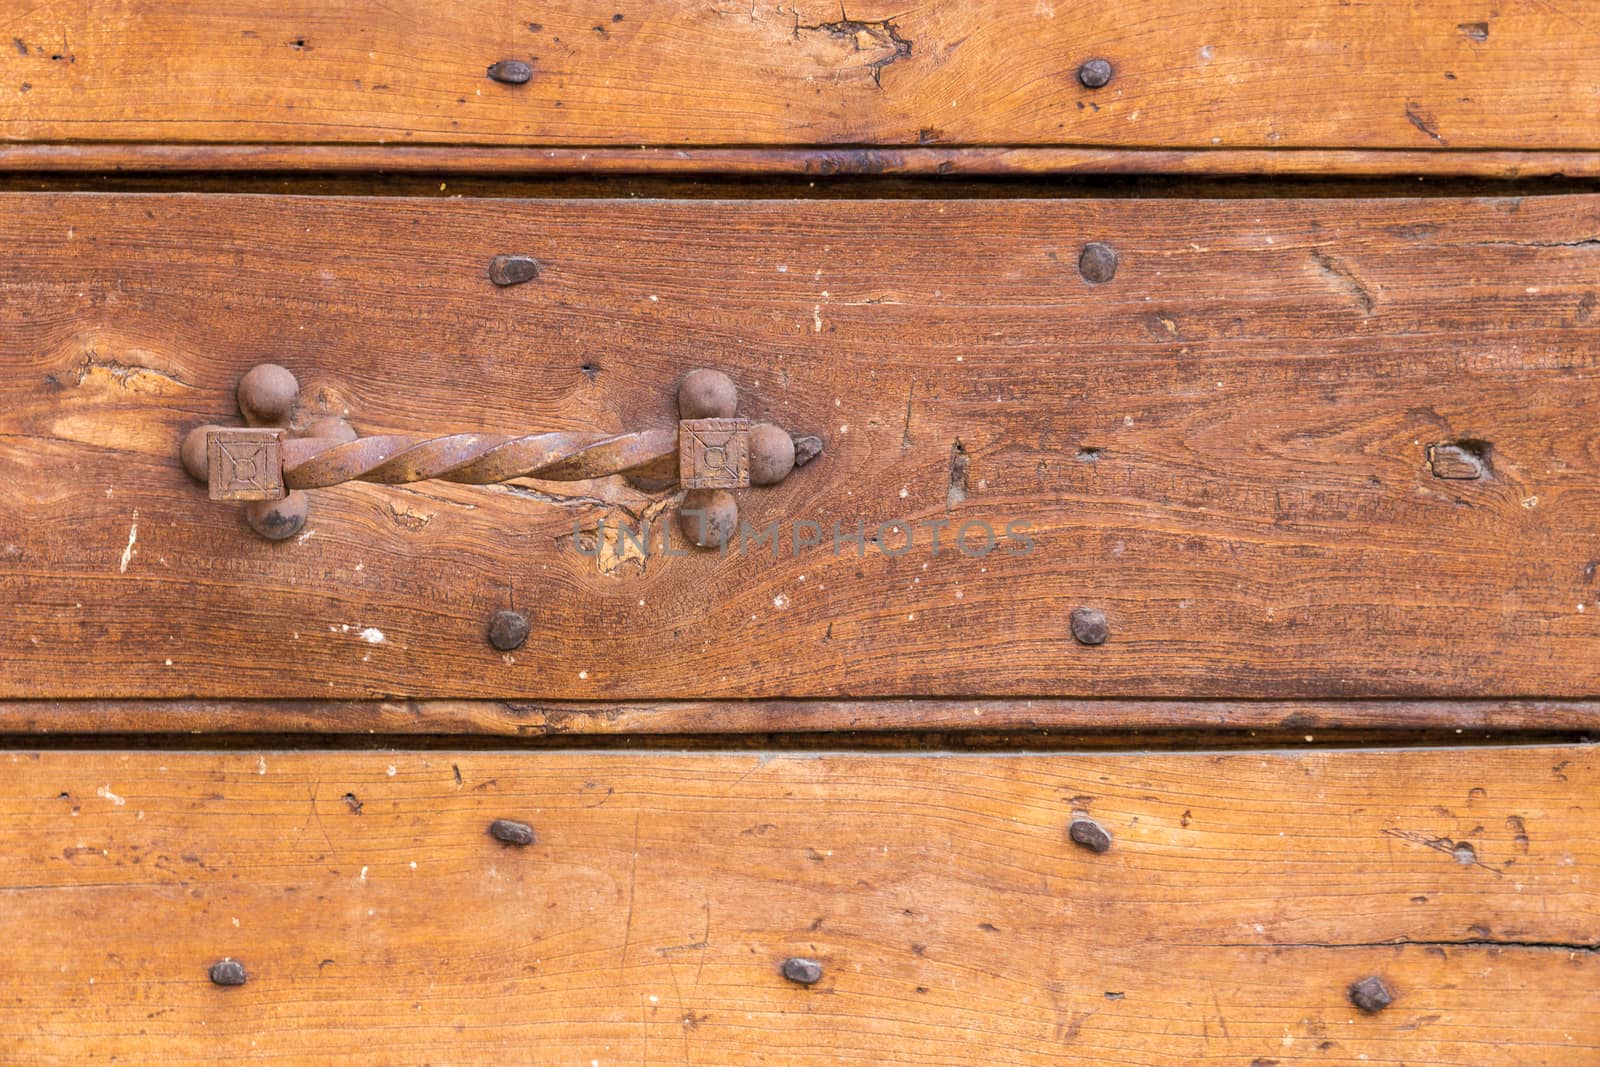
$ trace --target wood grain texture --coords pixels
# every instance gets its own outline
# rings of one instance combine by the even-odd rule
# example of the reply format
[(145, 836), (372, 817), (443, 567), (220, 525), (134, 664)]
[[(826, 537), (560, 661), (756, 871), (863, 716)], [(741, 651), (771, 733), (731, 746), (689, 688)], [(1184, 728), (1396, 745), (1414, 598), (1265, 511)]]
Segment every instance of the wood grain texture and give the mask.
[[(0, 143), (0, 173), (265, 174), (305, 172), (529, 176), (618, 175), (851, 178), (888, 176), (958, 178), (1090, 177), (1144, 175), (1296, 179), (1338, 176), (1371, 178), (1588, 179), (1600, 177), (1600, 152), (1519, 150), (1442, 151), (1423, 149), (1191, 149), (1064, 147), (630, 147), (536, 148), (466, 145), (106, 143)], [(940, 186), (924, 193), (945, 194)], [(861, 189), (855, 195), (878, 195)]]
[[(914, 7), (870, 0), (845, 8), (830, 0), (722, 3), (468, 0), (442, 5), (413, 0), (367, 0), (331, 6), (307, 0), (248, 0), (206, 9), (141, 0), (110, 4), (73, 0), (13, 12), (0, 62), (0, 137), (13, 142), (156, 142), (287, 143), (571, 146), (888, 145), (1155, 147), (1173, 148), (1600, 149), (1600, 24), (1582, 0), (1510, 0), (1489, 10), (1432, 0), (1404, 5), (1295, 0), (1219, 4), (1211, 0), (1143, 0), (1113, 5), (1066, 5), (1024, 0), (937, 0)], [(485, 69), (504, 58), (532, 63), (533, 78), (521, 86), (491, 82)], [(1097, 56), (1116, 67), (1112, 83), (1092, 92), (1077, 81), (1078, 64)]]
[(0, 701), (0, 734), (207, 734), (213, 741), (233, 735), (308, 734), (382, 735), (386, 737), (468, 735), (494, 737), (634, 740), (644, 736), (763, 737), (778, 734), (861, 735), (938, 735), (977, 744), (1004, 735), (1026, 735), (1025, 745), (1140, 745), (1382, 742), (1401, 735), (1461, 740), (1529, 733), (1600, 733), (1600, 703), (1540, 701), (1190, 701), (1031, 699), (1023, 700), (906, 698), (867, 700), (685, 700), (620, 703), (567, 701), (421, 700), (355, 702), (308, 700), (134, 700)]
[[(439, 753), (7, 753), (0, 789), (0, 1037), (17, 1063), (76, 1064), (114, 1056), (130, 1062), (504, 1063), (1117, 1064), (1591, 1065), (1600, 1051), (1593, 992), (1600, 940), (1600, 841), (1590, 807), (1600, 791), (1600, 760), (1590, 746), (1359, 753), (938, 758)], [(1387, 1012), (1364, 1016), (1345, 1000), (1348, 984), (1376, 973), (1397, 995)], [(1104, 855), (1070, 844), (1064, 830), (1074, 811), (1088, 811), (1115, 839)], [(779, 962), (795, 954), (820, 960), (824, 980), (807, 990), (778, 977)], [(538, 839), (526, 849), (501, 845), (485, 831), (499, 817), (528, 822)], [(229, 956), (249, 972), (244, 987), (213, 987), (206, 968)]]
[[(0, 696), (14, 697), (633, 699), (980, 695), (1215, 698), (1590, 696), (1600, 691), (1595, 530), (1600, 518), (1596, 288), (1600, 286), (1600, 199), (1574, 197), (1454, 201), (475, 202), (182, 196), (14, 195), (1, 198), (0, 481), (9, 491), (0, 519)], [(824, 546), (676, 557), (581, 553), (601, 518), (667, 521), (673, 501), (617, 484), (348, 486), (316, 491), (307, 531), (285, 544), (263, 543), (183, 476), (175, 447), (190, 426), (229, 417), (244, 369), (270, 359), (294, 368), (306, 388), (300, 418), (345, 411), (361, 433), (634, 429), (671, 423), (675, 381), (697, 364), (727, 369), (744, 389), (745, 413), (826, 438), (825, 455), (777, 487), (743, 492), (750, 523), (815, 521), (831, 534)], [(1489, 451), (1492, 478), (1434, 479), (1427, 446), (1466, 439)], [(957, 524), (1029, 522), (1034, 550), (1009, 541), (983, 557), (951, 550)], [(489, 616), (511, 605), (531, 614), (535, 637), (506, 656), (483, 641)], [(537, 283), (497, 290), (484, 267), (499, 252), (531, 253), (547, 265)], [(1111, 241), (1122, 258), (1114, 281), (1091, 287), (1075, 266), (1085, 240)], [(1112, 640), (1094, 649), (1072, 640), (1067, 614), (1085, 603), (1107, 612)], [(832, 523), (883, 534), (882, 544), (832, 546)], [(951, 521), (936, 557), (927, 523)]]

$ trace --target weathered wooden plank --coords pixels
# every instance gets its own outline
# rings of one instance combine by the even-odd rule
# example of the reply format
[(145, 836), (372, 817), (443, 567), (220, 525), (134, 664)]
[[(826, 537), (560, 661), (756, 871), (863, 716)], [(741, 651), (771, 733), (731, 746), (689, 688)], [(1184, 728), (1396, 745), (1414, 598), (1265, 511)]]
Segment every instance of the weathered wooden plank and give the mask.
[(881, 734), (889, 736), (936, 733), (979, 742), (986, 736), (1026, 735), (1029, 745), (1244, 743), (1259, 745), (1270, 738), (1305, 744), (1352, 738), (1373, 742), (1397, 736), (1428, 735), (1474, 740), (1516, 734), (1600, 732), (1600, 703), (1589, 701), (1202, 701), (904, 698), (865, 700), (691, 700), (626, 702), (453, 700), (345, 701), (291, 700), (132, 700), (0, 701), (0, 734), (289, 734), (472, 735), (562, 738), (657, 735), (744, 736), (755, 739), (774, 734)]
[[(365, 698), (383, 696), (608, 700), (868, 696), (1371, 697), (1588, 697), (1600, 691), (1594, 531), (1600, 519), (1596, 289), (1600, 284), (1600, 200), (1582, 197), (1455, 201), (474, 202), (182, 196), (8, 195), (1, 200), (0, 485), (1, 696)], [(573, 487), (347, 486), (317, 491), (307, 531), (282, 545), (261, 542), (183, 476), (175, 445), (190, 426), (228, 417), (244, 369), (269, 359), (290, 365), (306, 386), (300, 418), (345, 410), (361, 433), (640, 428), (671, 424), (675, 381), (696, 364), (727, 369), (744, 389), (746, 413), (826, 438), (825, 455), (777, 487), (744, 491), (746, 519), (784, 525), (781, 552), (591, 557), (579, 551), (599, 521), (670, 515), (671, 500), (607, 481)], [(949, 538), (965, 522), (1030, 524), (1032, 551), (1013, 538), (982, 557), (953, 550)], [(1429, 446), (1452, 440), (1486, 452), (1489, 477), (1441, 480), (1428, 467)], [(489, 616), (511, 605), (531, 614), (535, 638), (504, 656), (483, 640)], [(547, 265), (538, 282), (499, 290), (484, 275), (491, 256), (534, 253)], [(1076, 266), (1086, 240), (1110, 241), (1121, 258), (1114, 280), (1090, 286)], [(1073, 641), (1068, 614), (1083, 605), (1106, 612), (1112, 638), (1094, 649)], [(794, 551), (794, 522), (830, 531), (823, 544)], [(930, 523), (947, 521), (942, 551), (932, 554)]]
[(1559, 178), (1582, 179), (1600, 176), (1600, 151), (1370, 149), (1200, 149), (1044, 147), (650, 147), (547, 148), (468, 145), (109, 143), (0, 143), (0, 172), (99, 172), (182, 173), (192, 182), (194, 173), (370, 172), (521, 176), (586, 174), (617, 175), (809, 176), (819, 178), (902, 176), (989, 177), (1155, 175), (1242, 178), (1325, 178), (1330, 176), (1513, 179)]
[[(707, 4), (654, 0), (605, 7), (589, 0), (557, 0), (534, 7), (498, 0), (354, 2), (331, 7), (311, 0), (249, 0), (207, 9), (137, 0), (114, 5), (77, 0), (12, 13), (0, 62), (0, 139), (23, 142), (171, 142), (612, 146), (929, 145), (1217, 148), (1600, 149), (1600, 26), (1581, 0), (1509, 0), (1490, 11), (1434, 0), (1400, 6), (1320, 0), (1217, 4), (1214, 0), (1138, 0), (1115, 5), (1042, 5), (1033, 0), (939, 0), (914, 7), (864, 0), (849, 11), (828, 0)], [(1115, 69), (1109, 85), (1091, 90), (1079, 82), (1079, 65), (1104, 57)], [(485, 73), (506, 58), (532, 65), (526, 84), (500, 84)]]
[[(1334, 1064), (1592, 1064), (1600, 1047), (1593, 993), (1600, 931), (1600, 841), (1589, 806), (1600, 791), (1600, 760), (1589, 746), (1507, 749), (1216, 755), (891, 758), (470, 753), (8, 753), (0, 790), (0, 1038), (18, 1063), (75, 1064), (113, 1056), (139, 1062), (591, 1062), (988, 1064), (1324, 1062)], [(1396, 995), (1386, 1012), (1366, 1016), (1345, 999), (1349, 984), (1378, 975)], [(1065, 830), (1075, 811), (1088, 811), (1115, 839), (1100, 855), (1070, 843)], [(807, 990), (778, 976), (780, 961), (797, 954), (821, 961), (823, 980)], [(528, 822), (538, 840), (518, 849), (485, 833), (499, 817)], [(206, 969), (226, 956), (247, 968), (243, 987), (212, 986)]]

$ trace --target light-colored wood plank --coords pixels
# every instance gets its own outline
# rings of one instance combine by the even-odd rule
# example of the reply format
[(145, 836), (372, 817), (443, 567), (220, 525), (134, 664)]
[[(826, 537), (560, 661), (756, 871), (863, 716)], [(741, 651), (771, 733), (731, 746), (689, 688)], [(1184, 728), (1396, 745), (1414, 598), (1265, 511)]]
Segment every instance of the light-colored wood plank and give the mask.
[[(504, 0), (364, 0), (332, 6), (307, 0), (246, 0), (203, 7), (134, 0), (111, 4), (74, 0), (19, 9), (7, 18), (0, 64), (0, 138), (22, 142), (173, 142), (616, 146), (933, 145), (1217, 148), (1600, 149), (1600, 24), (1582, 0), (1509, 0), (1490, 9), (1443, 0), (1397, 4), (1330, 0), (1139, 0), (1111, 5), (1067, 5), (1024, 0), (937, 0), (909, 8), (882, 0), (712, 3), (642, 0), (624, 5), (558, 0), (533, 7)], [(507, 58), (532, 63), (533, 77), (523, 86), (489, 81), (487, 67)], [(1081, 62), (1098, 56), (1116, 68), (1110, 85), (1090, 91), (1076, 77)]]
[[(0, 600), (0, 697), (597, 699), (919, 696), (1233, 698), (1591, 697), (1600, 691), (1600, 588), (1592, 533), (1600, 524), (1600, 317), (1600, 200), (1584, 197), (1470, 200), (790, 202), (448, 201), (18, 193), (0, 199), (0, 406)], [(577, 550), (596, 525), (671, 514), (672, 499), (615, 484), (527, 487), (353, 485), (314, 491), (312, 521), (294, 541), (266, 544), (186, 478), (175, 454), (185, 430), (235, 416), (234, 385), (249, 366), (271, 360), (294, 368), (306, 388), (300, 417), (345, 410), (360, 433), (670, 427), (676, 380), (696, 364), (728, 370), (744, 390), (746, 413), (826, 438), (824, 456), (776, 487), (743, 492), (746, 520), (787, 530), (778, 560), (767, 549), (597, 561)], [(931, 545), (932, 522), (1031, 523), (1034, 551), (973, 556)], [(1428, 448), (1455, 439), (1488, 442), (1491, 476), (1466, 482), (1433, 477)], [(503, 656), (483, 639), (489, 616), (509, 605), (530, 613), (535, 639)], [(489, 284), (485, 264), (506, 250), (537, 255), (547, 266), (539, 281), (507, 290)], [(830, 538), (840, 530), (917, 527), (915, 550), (900, 556)], [(1089, 286), (1076, 267), (1085, 240), (1109, 240), (1122, 257), (1113, 282)], [(1107, 612), (1112, 638), (1097, 649), (1073, 641), (1068, 613), (1085, 604)], [(793, 551), (796, 521), (831, 531), (824, 544)]]
[[(115, 1056), (127, 1062), (594, 1063), (1138, 1064), (1590, 1065), (1600, 1053), (1600, 1014), (1593, 1010), (1600, 923), (1600, 840), (1591, 808), (1600, 790), (1600, 758), (1590, 746), (1510, 749), (1043, 757), (671, 756), (446, 752), (48, 752), (7, 754), (0, 795), (0, 1035), (14, 1063), (77, 1064)], [(1387, 1012), (1364, 1016), (1345, 999), (1348, 984), (1377, 973), (1397, 994)], [(1070, 844), (1066, 824), (1082, 809), (1115, 837), (1104, 855)], [(819, 958), (825, 978), (809, 991), (783, 981), (776, 968), (790, 954)], [(539, 836), (529, 848), (505, 847), (484, 832), (494, 818), (526, 820)], [(247, 966), (243, 988), (211, 986), (206, 968), (226, 955)]]

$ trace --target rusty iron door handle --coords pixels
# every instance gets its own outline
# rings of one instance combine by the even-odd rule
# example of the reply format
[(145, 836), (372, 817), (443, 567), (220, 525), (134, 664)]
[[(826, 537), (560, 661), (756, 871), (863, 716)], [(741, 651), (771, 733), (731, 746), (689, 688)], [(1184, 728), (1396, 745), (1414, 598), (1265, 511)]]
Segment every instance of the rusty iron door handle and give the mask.
[(701, 369), (688, 373), (678, 386), (679, 421), (675, 427), (623, 433), (553, 432), (520, 435), (467, 433), (426, 436), (380, 435), (360, 438), (343, 418), (320, 418), (293, 434), (288, 426), (300, 390), (292, 372), (268, 363), (246, 373), (236, 392), (247, 427), (200, 426), (187, 433), (180, 451), (187, 473), (207, 486), (212, 500), (243, 502), (249, 526), (264, 537), (281, 541), (303, 527), (310, 506), (305, 491), (355, 481), (396, 484), (436, 479), (469, 484), (489, 484), (517, 478), (573, 481), (620, 475), (665, 486), (675, 482), (686, 492), (678, 515), (685, 534), (700, 548), (725, 545), (737, 527), (739, 512), (729, 489), (774, 484), (821, 453), (820, 438), (793, 435), (777, 426), (737, 417), (737, 388), (725, 373)]

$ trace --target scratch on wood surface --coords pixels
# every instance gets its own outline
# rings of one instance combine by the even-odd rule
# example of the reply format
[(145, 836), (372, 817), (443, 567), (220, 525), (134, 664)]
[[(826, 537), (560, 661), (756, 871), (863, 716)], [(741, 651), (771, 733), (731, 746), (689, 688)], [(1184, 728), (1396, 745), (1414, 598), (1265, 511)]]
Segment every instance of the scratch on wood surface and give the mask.
[(133, 512), (127, 543), (120, 557), (119, 573), (126, 573), (135, 552), (138, 532), (138, 511), (136, 508)]
[(1347, 293), (1362, 311), (1364, 315), (1371, 315), (1377, 304), (1377, 299), (1373, 292), (1361, 279), (1351, 267), (1337, 257), (1319, 250), (1315, 250), (1310, 254), (1323, 276)]
[(1444, 145), (1449, 144), (1437, 131), (1435, 121), (1431, 116), (1422, 112), (1419, 105), (1413, 102), (1406, 105), (1405, 114), (1408, 121), (1418, 130), (1439, 144)]
[(1479, 867), (1498, 876), (1503, 876), (1503, 871), (1478, 859), (1475, 847), (1469, 842), (1458, 842), (1449, 837), (1428, 835), (1423, 833), (1396, 828), (1383, 830), (1384, 834), (1449, 855), (1464, 866)]

